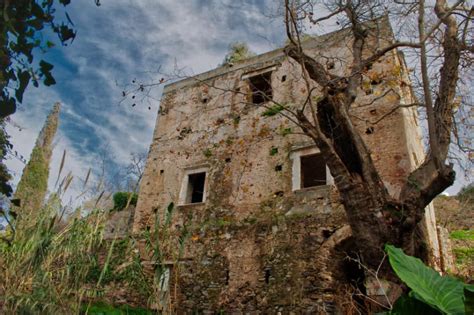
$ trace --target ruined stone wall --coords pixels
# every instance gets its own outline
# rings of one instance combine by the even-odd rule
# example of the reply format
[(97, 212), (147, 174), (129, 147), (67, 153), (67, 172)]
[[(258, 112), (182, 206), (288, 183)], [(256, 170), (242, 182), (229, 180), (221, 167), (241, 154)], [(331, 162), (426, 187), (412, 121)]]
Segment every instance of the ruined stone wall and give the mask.
[[(229, 215), (242, 219), (258, 210), (257, 205), (280, 192), (291, 193), (291, 163), (289, 156), (293, 149), (311, 144), (310, 139), (300, 134), (283, 135), (288, 128), (297, 133), (302, 132), (287, 119), (278, 115), (274, 117), (263, 117), (264, 107), (251, 104), (248, 82), (241, 79), (244, 74), (267, 67), (276, 67), (271, 76), (274, 101), (286, 104), (300, 104), (306, 96), (306, 88), (298, 66), (283, 55), (281, 49), (251, 59), (233, 67), (224, 66), (208, 73), (166, 86), (141, 188), (134, 225), (135, 233), (154, 223), (153, 214), (158, 210), (162, 210), (171, 202), (178, 203), (184, 169), (203, 166), (209, 167), (207, 189), (210, 193), (205, 206), (214, 206), (211, 212), (216, 213), (215, 205), (228, 208)], [(380, 98), (383, 87), (388, 84), (397, 85), (400, 79), (400, 70), (394, 70), (395, 55), (391, 55), (368, 71), (369, 78), (361, 91), (357, 106), (352, 112), (356, 125), (361, 131), (368, 146), (372, 148), (374, 160), (391, 192), (397, 195), (403, 177), (410, 169), (410, 155), (405, 146), (405, 134), (402, 115), (397, 111), (385, 117), (382, 123), (372, 124), (399, 104), (400, 100), (396, 95)], [(322, 59), (329, 55), (336, 63), (334, 73), (346, 72), (350, 53), (351, 40), (342, 32), (307, 43), (307, 52)], [(269, 154), (273, 147), (279, 151), (275, 154)], [(280, 164), (281, 170), (274, 170)], [(199, 217), (203, 211), (196, 211)]]
[[(336, 190), (330, 185), (314, 187), (293, 191), (292, 186), (294, 180), (292, 154), (301, 148), (311, 148), (311, 143), (290, 120), (281, 116), (263, 117), (266, 107), (252, 104), (250, 86), (245, 76), (270, 68), (274, 101), (291, 106), (304, 102), (307, 91), (299, 66), (284, 55), (281, 49), (232, 65), (224, 66), (203, 74), (169, 85), (165, 89), (144, 175), (142, 180), (133, 228), (135, 234), (153, 227), (157, 215), (162, 217), (169, 203), (175, 203), (172, 227), (177, 231), (184, 229), (189, 233), (183, 254), (171, 264), (174, 276), (169, 293), (174, 309), (179, 313), (245, 310), (262, 310), (269, 313), (284, 312), (324, 312), (332, 307), (337, 286), (333, 276), (344, 277), (336, 247), (349, 240), (350, 233)], [(413, 152), (418, 139), (406, 139), (412, 135), (406, 129), (417, 121), (415, 108), (395, 109), (401, 103), (408, 103), (410, 95), (404, 86), (409, 85), (398, 55), (394, 52), (378, 62), (364, 73), (365, 79), (351, 114), (372, 153), (372, 157), (390, 193), (395, 196), (399, 194), (403, 179), (413, 168), (416, 159), (421, 160), (420, 152)], [(342, 74), (349, 71), (351, 39), (345, 30), (305, 42), (306, 53), (327, 63), (333, 73)], [(187, 170), (206, 169), (206, 199), (204, 203), (181, 204), (180, 195)], [(392, 38), (388, 24), (378, 25), (371, 36), (371, 46), (386, 46), (379, 38)], [(391, 87), (393, 92), (385, 93)]]

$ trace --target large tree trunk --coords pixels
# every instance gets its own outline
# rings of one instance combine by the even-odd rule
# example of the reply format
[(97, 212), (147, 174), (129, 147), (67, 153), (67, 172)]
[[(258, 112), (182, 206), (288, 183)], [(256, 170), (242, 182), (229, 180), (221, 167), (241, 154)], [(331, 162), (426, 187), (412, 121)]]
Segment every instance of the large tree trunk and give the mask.
[[(350, 23), (353, 39), (351, 72), (349, 76), (339, 77), (331, 74), (315, 59), (305, 54), (298, 38), (295, 12), (287, 0), (287, 33), (291, 43), (286, 49), (288, 56), (300, 63), (305, 80), (314, 82), (322, 88), (322, 98), (315, 104), (309, 104), (312, 109), (313, 116), (310, 120), (303, 111), (299, 111), (296, 118), (305, 133), (312, 138), (323, 154), (334, 178), (349, 220), (360, 253), (366, 265), (374, 269), (379, 265), (383, 257), (383, 245), (388, 243), (401, 247), (409, 254), (415, 254), (415, 232), (419, 223), (422, 219), (425, 207), (440, 193), (454, 182), (454, 172), (451, 165), (444, 165), (449, 148), (452, 125), (453, 100), (455, 96), (460, 54), (459, 44), (457, 40), (457, 25), (455, 19), (447, 14), (448, 10), (445, 0), (437, 0), (435, 10), (441, 23), (445, 23), (446, 29), (443, 44), (444, 58), (439, 89), (433, 110), (428, 116), (430, 128), (429, 133), (431, 149), (424, 163), (411, 173), (405, 181), (400, 198), (394, 200), (388, 193), (371, 158), (370, 153), (361, 136), (353, 124), (349, 115), (349, 111), (357, 96), (357, 90), (362, 84), (362, 69), (371, 65), (388, 52), (402, 45), (423, 49), (425, 44), (422, 37), (420, 43), (393, 43), (384, 48), (371, 50), (367, 43), (368, 29), (358, 19), (357, 10), (349, 0), (343, 9)], [(425, 4), (420, 1), (420, 9)], [(363, 59), (368, 52), (370, 57)], [(421, 9), (420, 18), (424, 14)]]

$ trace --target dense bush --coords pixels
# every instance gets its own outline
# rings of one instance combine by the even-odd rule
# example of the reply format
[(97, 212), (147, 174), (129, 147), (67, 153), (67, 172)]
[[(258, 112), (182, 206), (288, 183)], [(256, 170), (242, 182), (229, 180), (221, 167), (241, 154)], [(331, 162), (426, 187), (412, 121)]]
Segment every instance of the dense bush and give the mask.
[(459, 201), (464, 202), (473, 202), (474, 200), (474, 184), (472, 183), (468, 185), (463, 187), (460, 191), (457, 196), (456, 196)]
[(136, 193), (126, 192), (118, 192), (113, 195), (113, 198), (114, 206), (113, 210), (118, 211), (123, 210), (127, 205), (131, 205), (136, 206), (138, 198), (138, 196)]

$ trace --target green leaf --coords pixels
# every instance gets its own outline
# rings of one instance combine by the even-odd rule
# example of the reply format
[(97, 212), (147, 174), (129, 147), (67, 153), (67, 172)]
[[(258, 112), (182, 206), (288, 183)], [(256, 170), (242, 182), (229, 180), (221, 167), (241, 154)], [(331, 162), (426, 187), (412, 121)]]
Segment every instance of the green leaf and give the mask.
[(451, 277), (442, 277), (434, 270), (426, 266), (420, 259), (404, 254), (402, 250), (390, 245), (386, 245), (385, 249), (389, 257), (390, 264), (397, 275), (408, 287), (413, 290), (412, 296), (446, 314), (454, 314), (452, 315), (464, 314), (463, 293), (464, 284), (460, 281)]
[(56, 84), (56, 82), (54, 78), (51, 74), (47, 73), (49, 74), (45, 75), (45, 78), (44, 82), (45, 86), (50, 86)]
[(442, 313), (432, 308), (428, 305), (415, 298), (405, 295), (401, 295), (397, 300), (393, 306), (393, 309), (387, 314), (394, 315), (419, 314), (428, 315), (438, 315)]
[(285, 136), (286, 136), (292, 133), (292, 128), (281, 128), (279, 132), (280, 135)]
[(0, 101), (0, 117), (4, 118), (12, 114), (16, 111), (16, 103), (15, 99), (10, 97), (5, 97), (3, 94), (4, 99)]
[(465, 313), (468, 314), (474, 314), (474, 285), (466, 285), (464, 288), (464, 297)]
[(50, 72), (54, 67), (53, 65), (43, 60), (41, 60), (39, 64), (41, 72), (44, 74), (46, 72)]
[(262, 116), (270, 117), (276, 115), (282, 111), (286, 108), (286, 106), (281, 104), (276, 104), (266, 109), (262, 114)]
[(76, 35), (75, 31), (71, 28), (70, 28), (66, 25), (64, 24), (60, 26), (58, 34), (59, 34), (60, 38), (63, 43), (69, 40), (74, 40), (74, 39)]
[(23, 96), (25, 90), (29, 83), (31, 76), (29, 72), (27, 71), (21, 71), (19, 70), (18, 76), (19, 86), (16, 90), (15, 93), (15, 97), (21, 104)]

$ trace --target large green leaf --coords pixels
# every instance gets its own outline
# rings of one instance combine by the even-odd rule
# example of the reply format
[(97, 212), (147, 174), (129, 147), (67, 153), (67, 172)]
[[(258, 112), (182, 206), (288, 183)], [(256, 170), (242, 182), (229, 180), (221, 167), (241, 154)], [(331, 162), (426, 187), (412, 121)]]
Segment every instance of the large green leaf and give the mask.
[(398, 315), (405, 315), (410, 314), (414, 315), (418, 314), (429, 315), (437, 315), (441, 314), (439, 311), (432, 308), (427, 304), (407, 295), (403, 295), (398, 298), (391, 311), (383, 314)]
[(406, 283), (408, 287), (413, 290), (410, 295), (428, 304), (446, 314), (451, 314), (456, 315), (461, 314), (465, 314), (463, 299), (464, 293), (464, 284), (460, 281), (451, 277), (442, 277), (434, 270), (426, 266), (420, 259), (413, 257), (404, 254), (402, 250), (390, 245), (386, 245), (385, 249), (389, 257), (390, 264), (395, 272), (402, 281)]
[(464, 288), (464, 295), (465, 313), (468, 314), (474, 314), (474, 285), (466, 285)]

